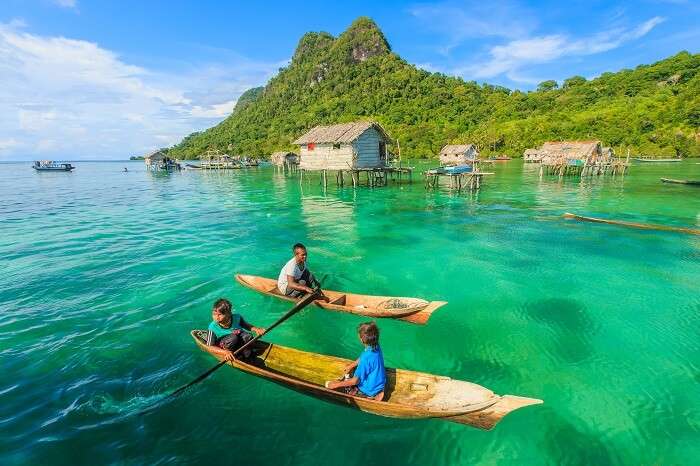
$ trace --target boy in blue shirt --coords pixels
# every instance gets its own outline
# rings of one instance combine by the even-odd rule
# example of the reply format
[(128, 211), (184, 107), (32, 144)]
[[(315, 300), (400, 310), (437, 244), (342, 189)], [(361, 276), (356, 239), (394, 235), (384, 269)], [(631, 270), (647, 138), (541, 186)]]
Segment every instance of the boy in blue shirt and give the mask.
[[(252, 331), (259, 335), (265, 332), (264, 328), (256, 327), (246, 322), (240, 314), (232, 313), (232, 306), (230, 301), (220, 297), (214, 304), (212, 310), (212, 321), (209, 325), (206, 341), (206, 344), (211, 347), (213, 353), (219, 354), (229, 360), (234, 358), (233, 353), (237, 348), (241, 346), (253, 337), (246, 331)], [(246, 349), (243, 356), (245, 358), (250, 357), (251, 351)]]
[[(350, 395), (371, 398), (379, 401), (383, 400), (386, 377), (383, 356), (379, 343), (379, 330), (374, 321), (358, 325), (358, 335), (365, 348), (359, 358), (345, 368), (344, 380), (326, 381), (325, 386), (330, 389), (341, 389)], [(354, 374), (350, 375), (354, 368)]]

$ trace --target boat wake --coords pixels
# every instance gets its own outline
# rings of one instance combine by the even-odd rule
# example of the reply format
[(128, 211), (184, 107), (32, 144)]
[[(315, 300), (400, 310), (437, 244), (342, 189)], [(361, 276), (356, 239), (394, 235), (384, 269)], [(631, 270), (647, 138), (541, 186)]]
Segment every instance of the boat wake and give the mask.
[(116, 415), (120, 418), (126, 417), (140, 413), (157, 404), (164, 399), (166, 395), (160, 394), (154, 394), (156, 395), (144, 396), (139, 395), (123, 401), (120, 401), (108, 395), (99, 395), (93, 398), (88, 405), (91, 410), (98, 414), (112, 414)]

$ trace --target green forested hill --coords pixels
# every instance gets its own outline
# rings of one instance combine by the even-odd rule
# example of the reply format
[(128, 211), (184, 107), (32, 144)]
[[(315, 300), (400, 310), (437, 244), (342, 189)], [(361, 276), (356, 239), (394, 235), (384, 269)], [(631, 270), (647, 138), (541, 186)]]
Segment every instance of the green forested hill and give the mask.
[(452, 142), (476, 143), (485, 155), (495, 152), (519, 157), (525, 148), (537, 146), (547, 140), (576, 139), (599, 139), (619, 152), (631, 148), (634, 154), (700, 156), (700, 55), (683, 52), (657, 63), (615, 73), (606, 73), (590, 81), (578, 76), (568, 78), (560, 88), (555, 81), (545, 81), (533, 92), (514, 91), (498, 86), (484, 85), (418, 69), (391, 52), (388, 42), (372, 20), (360, 17), (337, 39), (327, 33), (307, 33), (301, 39), (289, 66), (283, 69), (264, 87), (249, 90), (241, 96), (231, 115), (217, 126), (189, 136), (170, 150), (174, 157), (195, 158), (206, 150), (216, 148), (224, 150), (231, 144), (233, 153), (262, 156), (277, 150), (292, 148), (291, 141), (314, 125), (369, 119), (379, 121), (400, 144), (403, 157), (433, 157), (442, 145)]

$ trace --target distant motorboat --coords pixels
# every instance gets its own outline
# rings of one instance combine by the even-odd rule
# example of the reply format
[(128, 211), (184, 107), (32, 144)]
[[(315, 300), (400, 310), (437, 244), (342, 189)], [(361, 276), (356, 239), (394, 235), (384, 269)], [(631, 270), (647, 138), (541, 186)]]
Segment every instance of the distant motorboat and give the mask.
[(72, 164), (68, 163), (43, 160), (45, 161), (35, 161), (32, 167), (37, 171), (62, 171), (69, 172), (76, 168)]

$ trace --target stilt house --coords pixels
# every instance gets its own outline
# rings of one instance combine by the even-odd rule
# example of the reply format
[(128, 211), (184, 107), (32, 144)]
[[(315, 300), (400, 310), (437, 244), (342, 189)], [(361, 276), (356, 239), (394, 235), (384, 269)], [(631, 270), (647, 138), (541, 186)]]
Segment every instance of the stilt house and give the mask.
[(466, 144), (464, 145), (445, 145), (441, 150), (439, 156), (440, 164), (444, 166), (448, 166), (465, 165), (471, 163), (478, 158), (479, 153), (475, 145), (471, 144)]
[(163, 170), (174, 170), (172, 169), (181, 170), (181, 165), (174, 160), (169, 157), (165, 152), (161, 150), (157, 150), (148, 154), (144, 157), (144, 161), (148, 170), (154, 170), (152, 171)]
[(300, 146), (300, 155), (299, 168), (307, 170), (355, 170), (360, 169), (383, 168), (387, 163), (387, 145), (392, 141), (383, 128), (376, 122), (369, 122), (362, 121), (328, 126), (316, 126), (293, 142)]
[(548, 164), (565, 162), (570, 165), (592, 165), (590, 164), (601, 162), (603, 158), (602, 153), (602, 147), (600, 141), (562, 141), (558, 142), (545, 142), (542, 146), (539, 151), (542, 155), (542, 163)]

